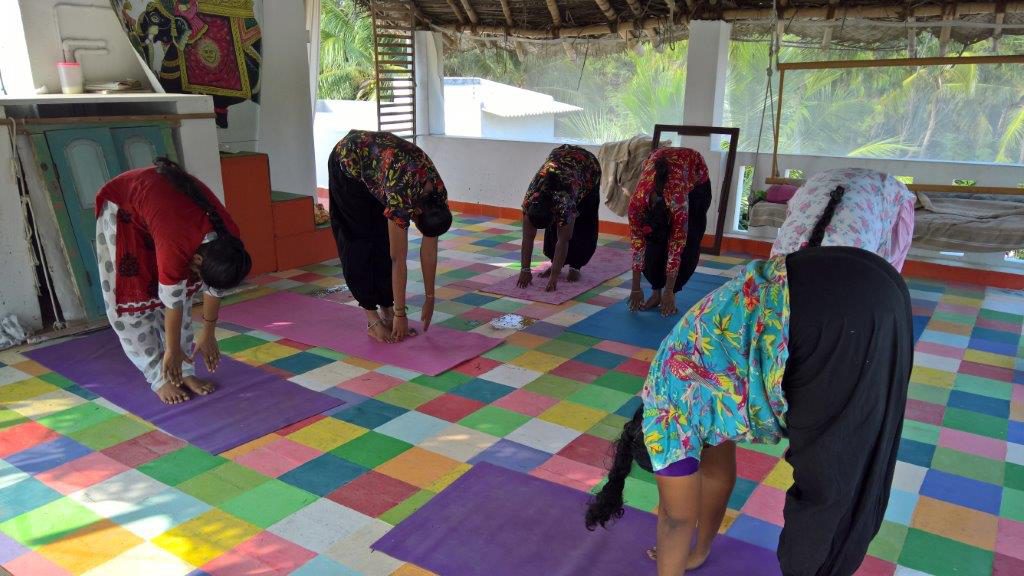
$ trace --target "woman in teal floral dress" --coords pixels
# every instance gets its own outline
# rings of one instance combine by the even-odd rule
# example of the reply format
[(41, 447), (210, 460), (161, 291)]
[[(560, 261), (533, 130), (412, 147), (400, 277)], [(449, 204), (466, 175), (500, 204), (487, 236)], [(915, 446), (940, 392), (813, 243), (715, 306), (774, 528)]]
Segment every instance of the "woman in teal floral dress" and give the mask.
[[(882, 522), (891, 486), (913, 356), (913, 336), (909, 292), (895, 269), (879, 256), (853, 247), (820, 247), (812, 241), (811, 246), (795, 253), (749, 263), (741, 274), (693, 306), (661, 344), (643, 387), (643, 404), (623, 430), (607, 483), (587, 511), (587, 527), (591, 529), (623, 514), (623, 487), (634, 461), (655, 474), (660, 498), (656, 556), (659, 576), (678, 576), (705, 563), (720, 527), (736, 477), (735, 442), (776, 443), (788, 437), (787, 461), (794, 467), (794, 484), (787, 494), (778, 555), (785, 576), (850, 576), (857, 570)], [(822, 232), (828, 224), (827, 216), (817, 223)]]
[(336, 145), (328, 161), (331, 224), (347, 286), (367, 315), (368, 334), (380, 342), (400, 341), (410, 334), (406, 312), (408, 229), (413, 223), (422, 234), (420, 257), (425, 295), (421, 316), (424, 331), (428, 328), (432, 317), (439, 236), (451, 228), (452, 216), (448, 206), (445, 185), (429, 157), (417, 146), (390, 133), (353, 130)]

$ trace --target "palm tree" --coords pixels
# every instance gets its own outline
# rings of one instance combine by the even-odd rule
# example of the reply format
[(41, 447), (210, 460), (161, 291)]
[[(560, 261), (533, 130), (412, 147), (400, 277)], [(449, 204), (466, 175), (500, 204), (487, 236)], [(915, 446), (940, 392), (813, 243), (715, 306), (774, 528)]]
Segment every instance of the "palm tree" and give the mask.
[(366, 10), (357, 5), (353, 0), (321, 0), (320, 42), (320, 69), (318, 79), (318, 99), (331, 99), (368, 100), (375, 97), (377, 88), (375, 82), (372, 23)]

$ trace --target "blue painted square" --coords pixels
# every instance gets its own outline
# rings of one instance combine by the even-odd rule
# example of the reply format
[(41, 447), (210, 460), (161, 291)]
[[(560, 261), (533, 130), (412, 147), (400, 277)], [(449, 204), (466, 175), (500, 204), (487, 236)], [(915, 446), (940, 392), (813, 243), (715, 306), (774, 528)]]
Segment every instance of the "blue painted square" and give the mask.
[(99, 399), (99, 396), (91, 391), (76, 384), (72, 384), (64, 387), (65, 391), (69, 392), (89, 401)]
[(455, 302), (472, 306), (482, 306), (496, 300), (496, 298), (473, 292), (469, 292), (453, 300)]
[(62, 437), (58, 439), (37, 445), (12, 455), (6, 457), (7, 462), (30, 474), (37, 474), (57, 467), (92, 453), (91, 449), (67, 437)]
[(306, 352), (299, 352), (299, 353), (271, 362), (270, 365), (290, 373), (298, 375), (321, 367), (334, 362), (334, 360)]
[(574, 361), (583, 362), (595, 366), (607, 369), (613, 369), (617, 367), (627, 360), (625, 357), (615, 354), (596, 349), (590, 349), (574, 357)]
[(16, 517), (60, 498), (61, 494), (50, 488), (41, 482), (33, 478), (26, 478), (10, 486), (0, 489), (0, 522)]
[(999, 514), (1002, 495), (1002, 487), (968, 478), (936, 470), (930, 469), (927, 474), (920, 490), (921, 495), (930, 497), (995, 515)]
[(753, 481), (742, 478), (737, 478), (728, 502), (728, 508), (735, 510), (740, 510), (744, 505), (758, 485), (758, 483)]
[(330, 416), (336, 413), (356, 406), (369, 399), (369, 397), (337, 387), (327, 389), (321, 392), (325, 394), (341, 400), (345, 403), (328, 413)]
[(913, 330), (915, 345), (925, 330), (931, 318), (927, 316), (913, 316)]
[(528, 473), (548, 460), (553, 455), (506, 439), (502, 439), (470, 460), (469, 463), (474, 465), (482, 462), (486, 462), (524, 473)]
[(1017, 346), (1013, 344), (1001, 342), (994, 342), (981, 338), (971, 338), (970, 345), (971, 349), (985, 352), (1009, 356), (1015, 356), (1017, 352)]
[(634, 396), (615, 412), (616, 415), (632, 419), (638, 407), (642, 405), (643, 401), (640, 397)]
[(366, 472), (366, 469), (332, 454), (328, 453), (314, 459), (290, 471), (279, 477), (280, 480), (289, 484), (320, 496), (326, 496), (338, 488), (356, 479)]
[(953, 390), (950, 394), (947, 404), (948, 407), (953, 407), (967, 410), (1000, 418), (1009, 418), (1010, 408), (1010, 401), (970, 393), (958, 390)]
[[(1013, 382), (1016, 384), (1024, 384), (1024, 370), (1015, 370), (1014, 373)], [(1019, 365), (1019, 358), (1018, 360), (1018, 367)]]
[(962, 349), (968, 347), (970, 339), (968, 336), (954, 334), (937, 330), (927, 331), (921, 336), (921, 340), (938, 344)]
[(1018, 345), (1020, 338), (1019, 334), (997, 330), (975, 327), (972, 331), (971, 338), (978, 338), (994, 342), (998, 342), (1013, 345)]
[(406, 409), (373, 399), (368, 399), (358, 405), (338, 412), (331, 416), (335, 418), (370, 429), (376, 428), (407, 412)]
[(515, 389), (511, 387), (491, 382), (487, 380), (479, 378), (475, 378), (452, 389), (450, 393), (489, 404), (513, 392)]
[(1024, 422), (1021, 422), (1010, 420), (1008, 430), (1008, 441), (1019, 444), (1024, 444)]
[(476, 246), (487, 247), (494, 247), (499, 245), (505, 243), (505, 241), (501, 239), (481, 239), (473, 242), (472, 244)]
[(899, 490), (892, 490), (890, 496), (884, 519), (891, 522), (907, 526), (910, 525), (919, 496), (916, 494)]
[(361, 576), (361, 573), (344, 566), (325, 556), (320, 555), (314, 558), (307, 563), (303, 565), (295, 571), (291, 572), (291, 576)]
[(782, 527), (752, 517), (742, 513), (733, 523), (727, 532), (728, 536), (738, 539), (763, 548), (773, 550), (777, 549)]
[(935, 445), (920, 442), (903, 438), (901, 438), (898, 453), (898, 460), (926, 468), (930, 467), (931, 462), (934, 455)]

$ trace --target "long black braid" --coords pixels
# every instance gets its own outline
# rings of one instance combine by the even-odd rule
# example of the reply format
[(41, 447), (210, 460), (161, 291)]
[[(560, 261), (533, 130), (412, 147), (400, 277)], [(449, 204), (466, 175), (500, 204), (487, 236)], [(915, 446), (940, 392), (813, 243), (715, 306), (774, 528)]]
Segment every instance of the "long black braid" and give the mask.
[(599, 525), (604, 528), (610, 520), (621, 518), (624, 513), (624, 505), (623, 494), (626, 480), (632, 469), (634, 461), (647, 471), (652, 471), (650, 456), (644, 444), (642, 424), (643, 416), (643, 405), (637, 408), (632, 419), (624, 425), (622, 434), (616, 443), (614, 460), (608, 474), (608, 479), (604, 487), (595, 495), (586, 512), (585, 523), (587, 529), (592, 531)]
[(196, 179), (173, 161), (165, 157), (161, 157), (154, 160), (157, 173), (169, 180), (173, 186), (195, 203), (205, 214), (217, 235), (217, 239), (201, 245), (197, 252), (203, 259), (199, 273), (205, 283), (214, 289), (228, 289), (240, 285), (251, 269), (252, 261), (241, 239), (230, 232), (217, 209), (202, 192)]
[(837, 186), (830, 194), (830, 199), (818, 221), (813, 229), (809, 238), (807, 247), (820, 247), (823, 240), (825, 232), (834, 217), (835, 211), (842, 199), (845, 193), (845, 188), (842, 186)]

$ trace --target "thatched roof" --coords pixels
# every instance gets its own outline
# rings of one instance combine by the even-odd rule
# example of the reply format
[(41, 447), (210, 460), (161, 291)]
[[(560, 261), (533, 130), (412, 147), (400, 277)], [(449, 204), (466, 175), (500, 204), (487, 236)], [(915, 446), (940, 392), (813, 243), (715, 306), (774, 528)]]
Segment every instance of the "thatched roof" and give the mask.
[(968, 43), (1005, 34), (1024, 34), (1024, 2), (958, 2), (935, 0), (881, 1), (869, 0), (748, 0), (379, 0), (374, 0), (379, 15), (396, 14), (400, 6), (410, 7), (416, 17), (417, 28), (458, 32), (481, 36), (536, 39), (621, 37), (670, 33), (674, 36), (684, 36), (689, 20), (725, 20), (734, 23), (733, 37), (741, 38), (764, 37), (770, 32), (774, 15), (784, 23), (786, 33), (807, 39), (868, 48), (906, 40), (910, 31), (930, 32), (942, 39)]

